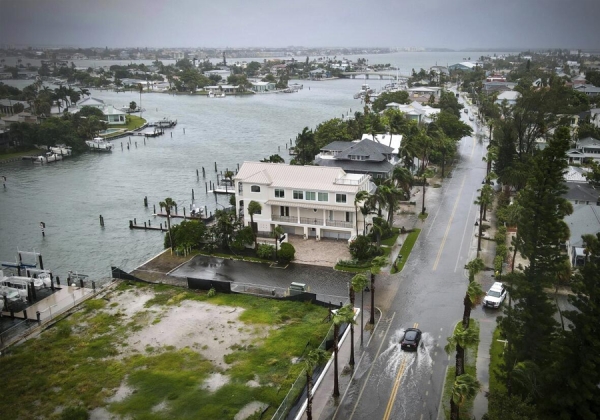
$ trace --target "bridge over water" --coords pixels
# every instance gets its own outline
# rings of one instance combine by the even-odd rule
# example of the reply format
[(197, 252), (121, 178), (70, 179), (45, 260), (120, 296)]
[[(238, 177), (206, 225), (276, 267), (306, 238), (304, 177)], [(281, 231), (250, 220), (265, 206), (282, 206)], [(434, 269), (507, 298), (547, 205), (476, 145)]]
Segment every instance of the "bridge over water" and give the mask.
[(395, 72), (387, 71), (358, 71), (356, 72), (342, 72), (342, 76), (349, 78), (354, 79), (358, 77), (361, 78), (370, 79), (370, 77), (381, 80), (407, 80), (411, 75), (400, 74)]

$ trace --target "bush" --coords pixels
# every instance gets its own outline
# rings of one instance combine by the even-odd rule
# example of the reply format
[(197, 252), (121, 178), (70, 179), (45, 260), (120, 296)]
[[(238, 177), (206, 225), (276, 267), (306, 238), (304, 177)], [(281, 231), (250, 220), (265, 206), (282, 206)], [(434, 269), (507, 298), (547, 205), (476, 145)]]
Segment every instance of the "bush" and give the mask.
[(341, 267), (354, 268), (364, 268), (365, 270), (370, 269), (371, 265), (371, 261), (363, 262), (365, 261), (351, 260), (341, 260), (339, 261), (338, 261), (337, 265)]
[(349, 248), (350, 253), (352, 257), (356, 260), (363, 261), (368, 260), (376, 256), (380, 253), (375, 246), (373, 246), (370, 239), (365, 236), (359, 235), (355, 240), (350, 243)]
[(63, 420), (85, 420), (89, 419), (89, 413), (85, 408), (81, 407), (75, 407), (71, 406), (64, 409), (61, 414), (60, 419)]
[(505, 259), (508, 254), (508, 249), (506, 245), (505, 244), (501, 244), (496, 246), (496, 255), (502, 257), (502, 259)]
[[(390, 238), (395, 235), (390, 224), (385, 220), (381, 219), (379, 223), (382, 228), (382, 231), (381, 240), (384, 240)], [(372, 243), (376, 241), (376, 236), (375, 234), (372, 230), (369, 234)]]
[(274, 246), (267, 244), (260, 244), (257, 249), (257, 254), (259, 258), (267, 259), (271, 259), (273, 255), (275, 250)]
[(286, 243), (282, 243), (279, 251), (278, 254), (279, 259), (285, 261), (289, 262), (295, 258), (295, 249), (292, 244)]
[(496, 243), (499, 245), (505, 245), (506, 241), (506, 234), (499, 231), (498, 231), (495, 236), (494, 238)]

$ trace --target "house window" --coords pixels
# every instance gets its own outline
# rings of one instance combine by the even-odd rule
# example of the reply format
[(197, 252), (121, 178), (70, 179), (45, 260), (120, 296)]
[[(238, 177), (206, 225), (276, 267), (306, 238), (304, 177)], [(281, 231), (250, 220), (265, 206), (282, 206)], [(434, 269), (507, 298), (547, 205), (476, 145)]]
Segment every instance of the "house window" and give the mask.
[(275, 189), (275, 197), (278, 198), (283, 198), (285, 197), (285, 193), (283, 189)]
[(254, 185), (252, 186), (251, 187), (251, 192), (260, 192), (260, 186)]
[(289, 218), (289, 207), (285, 206), (280, 206), (280, 216), (288, 216)]
[(304, 192), (302, 191), (294, 190), (293, 193), (293, 199), (297, 199), (302, 200), (304, 196)]
[(307, 191), (306, 194), (306, 200), (315, 201), (316, 199), (316, 193), (311, 191)]
[(328, 202), (328, 193), (324, 193), (320, 192), (318, 194), (318, 201), (327, 202)]
[(241, 182), (239, 182), (238, 187), (238, 192), (239, 194), (243, 194), (243, 183)]
[(336, 194), (336, 203), (346, 203), (346, 194)]
[(353, 213), (351, 212), (346, 212), (346, 222), (353, 222)]

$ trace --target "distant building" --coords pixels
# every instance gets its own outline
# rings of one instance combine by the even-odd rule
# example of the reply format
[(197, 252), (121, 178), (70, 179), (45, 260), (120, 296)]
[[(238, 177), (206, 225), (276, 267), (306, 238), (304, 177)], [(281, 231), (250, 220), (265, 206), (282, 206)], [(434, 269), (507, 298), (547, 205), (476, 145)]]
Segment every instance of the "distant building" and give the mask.
[(272, 82), (266, 82), (259, 81), (255, 82), (251, 82), (252, 86), (252, 90), (258, 93), (270, 91), (276, 89), (276, 84)]
[(511, 106), (515, 105), (517, 100), (521, 95), (519, 92), (515, 91), (505, 91), (498, 95), (498, 96), (495, 102), (496, 104), (501, 105), (505, 101)]
[(478, 63), (474, 62), (462, 62), (460, 63), (454, 64), (449, 66), (448, 68), (450, 72), (457, 71), (472, 71), (474, 70), (478, 67)]
[(93, 97), (88, 97), (81, 100), (77, 103), (77, 107), (82, 108), (80, 107), (87, 106), (91, 106), (97, 108), (103, 108), (105, 105), (104, 101)]
[(393, 102), (386, 105), (386, 108), (391, 109), (396, 109), (404, 113), (406, 117), (412, 120), (419, 122), (424, 122), (428, 123), (432, 121), (433, 116), (440, 113), (441, 110), (438, 108), (433, 108), (427, 105), (423, 105), (415, 101), (410, 104), (406, 105)]
[(592, 137), (588, 137), (577, 141), (575, 148), (567, 151), (567, 156), (569, 163), (574, 164), (580, 164), (592, 160), (600, 163), (600, 141)]
[(7, 115), (13, 115), (14, 113), (14, 105), (19, 104), (23, 105), (23, 110), (28, 110), (30, 107), (29, 103), (25, 101), (12, 100), (8, 99), (0, 99), (0, 113)]

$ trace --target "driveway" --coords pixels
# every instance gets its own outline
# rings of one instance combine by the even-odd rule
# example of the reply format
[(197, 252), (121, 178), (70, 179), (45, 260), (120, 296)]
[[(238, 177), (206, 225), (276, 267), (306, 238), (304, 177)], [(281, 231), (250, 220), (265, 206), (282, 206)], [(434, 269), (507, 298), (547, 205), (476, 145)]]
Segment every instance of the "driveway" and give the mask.
[(341, 259), (347, 260), (351, 258), (348, 248), (348, 244), (347, 240), (322, 239), (318, 242), (313, 238), (304, 240), (301, 236), (289, 235), (288, 242), (293, 245), (296, 251), (294, 263), (315, 265), (319, 266), (334, 267), (337, 262)]

